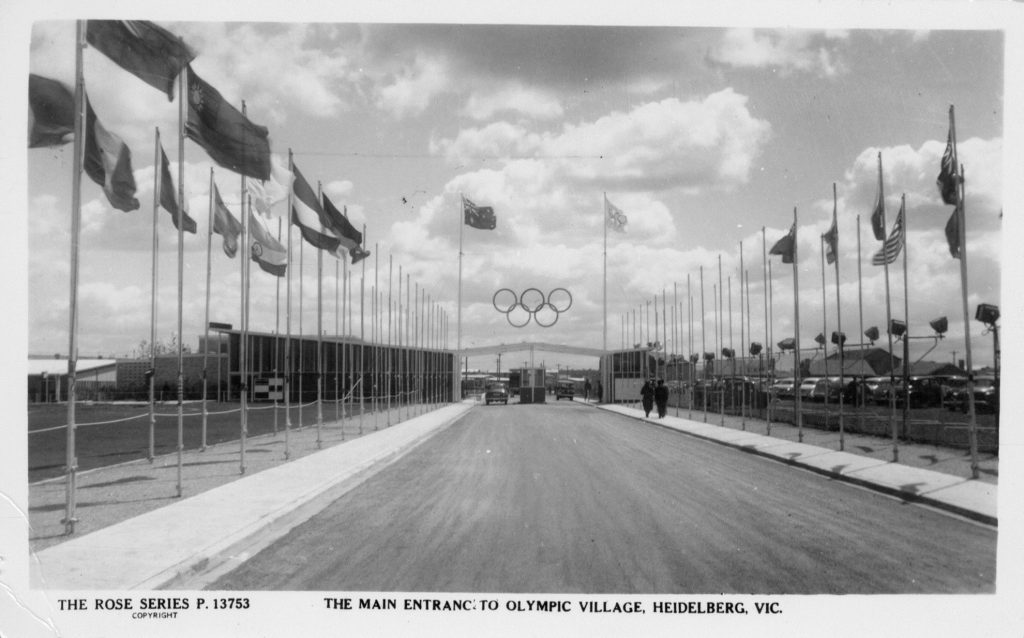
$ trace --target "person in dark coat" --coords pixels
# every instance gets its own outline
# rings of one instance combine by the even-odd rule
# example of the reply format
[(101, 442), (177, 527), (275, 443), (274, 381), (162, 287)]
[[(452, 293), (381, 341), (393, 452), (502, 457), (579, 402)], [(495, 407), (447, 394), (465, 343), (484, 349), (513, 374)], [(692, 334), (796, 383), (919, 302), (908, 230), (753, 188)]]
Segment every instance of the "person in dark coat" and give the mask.
[(665, 384), (664, 379), (658, 379), (654, 392), (653, 398), (657, 407), (658, 417), (660, 419), (665, 417), (667, 410), (667, 406), (669, 395), (669, 389)]
[(644, 383), (641, 389), (642, 405), (645, 412), (645, 417), (649, 417), (651, 411), (654, 403), (655, 389), (653, 380), (649, 380)]

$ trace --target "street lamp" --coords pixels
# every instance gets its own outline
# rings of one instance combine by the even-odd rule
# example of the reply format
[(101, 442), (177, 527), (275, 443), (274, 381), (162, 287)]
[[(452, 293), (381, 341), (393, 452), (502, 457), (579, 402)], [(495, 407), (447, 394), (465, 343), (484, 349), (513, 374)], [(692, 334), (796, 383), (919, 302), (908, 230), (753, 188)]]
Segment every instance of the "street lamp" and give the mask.
[(986, 325), (987, 331), (993, 333), (993, 361), (994, 375), (997, 385), (999, 380), (1000, 362), (1000, 351), (997, 322), (1000, 318), (1000, 314), (998, 306), (983, 303), (978, 305), (976, 311), (976, 319)]

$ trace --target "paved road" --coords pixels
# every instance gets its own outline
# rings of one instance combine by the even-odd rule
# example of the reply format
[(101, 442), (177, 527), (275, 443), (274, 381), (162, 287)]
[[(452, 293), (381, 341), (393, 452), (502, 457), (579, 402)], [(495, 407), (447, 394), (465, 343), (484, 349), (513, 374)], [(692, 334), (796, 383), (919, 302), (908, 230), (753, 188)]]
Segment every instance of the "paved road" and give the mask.
[(577, 404), (482, 406), (218, 581), (209, 589), (634, 593), (958, 593), (995, 591), (996, 530), (731, 449)]

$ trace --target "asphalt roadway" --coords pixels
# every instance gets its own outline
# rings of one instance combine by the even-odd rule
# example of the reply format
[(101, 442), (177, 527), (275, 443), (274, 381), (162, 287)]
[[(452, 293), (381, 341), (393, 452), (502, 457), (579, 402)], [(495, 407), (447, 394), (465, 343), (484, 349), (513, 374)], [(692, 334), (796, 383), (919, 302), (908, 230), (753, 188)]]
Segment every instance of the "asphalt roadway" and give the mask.
[(214, 590), (337, 590), (360, 591), (821, 594), (854, 593), (979, 593), (995, 591), (996, 529), (803, 470), (579, 403), (478, 407), (208, 587)]

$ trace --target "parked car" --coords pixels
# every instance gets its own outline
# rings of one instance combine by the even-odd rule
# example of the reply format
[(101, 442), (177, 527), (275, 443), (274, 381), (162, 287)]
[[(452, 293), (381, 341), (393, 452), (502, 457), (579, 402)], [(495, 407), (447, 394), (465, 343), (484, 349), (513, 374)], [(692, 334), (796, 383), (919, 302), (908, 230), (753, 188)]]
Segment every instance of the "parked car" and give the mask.
[(819, 377), (807, 377), (802, 380), (799, 390), (801, 400), (810, 400), (814, 388), (820, 379)]
[[(994, 377), (983, 376), (974, 378), (974, 388), (975, 410), (979, 412), (999, 412), (999, 384)], [(967, 389), (966, 384), (956, 391), (954, 400), (961, 411), (965, 413), (969, 410), (969, 404), (967, 400)]]
[(776, 380), (770, 387), (770, 394), (774, 397), (780, 399), (792, 399), (795, 395), (795, 381), (793, 378)]
[(496, 383), (487, 386), (484, 395), (485, 405), (489, 405), (492, 403), (499, 403), (508, 404), (509, 396), (508, 388), (504, 384)]
[(957, 411), (961, 409), (961, 402), (964, 397), (961, 393), (966, 386), (967, 380), (965, 377), (952, 377), (945, 380), (942, 386), (942, 401), (944, 406), (951, 411)]
[(814, 402), (823, 402), (838, 403), (843, 390), (839, 377), (822, 377), (814, 385), (810, 393), (809, 398)]
[(558, 382), (555, 387), (556, 401), (565, 398), (573, 399), (575, 394), (575, 384), (571, 382)]

